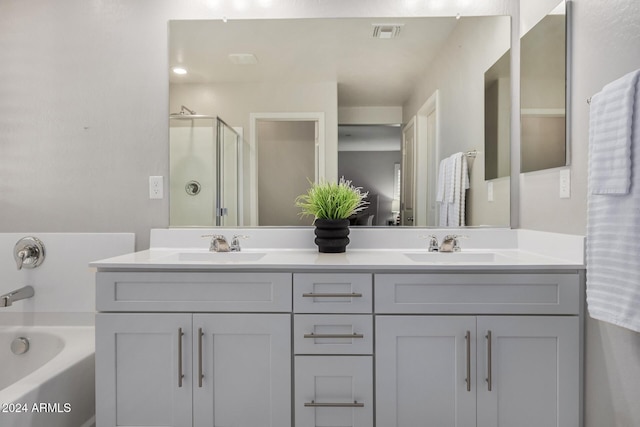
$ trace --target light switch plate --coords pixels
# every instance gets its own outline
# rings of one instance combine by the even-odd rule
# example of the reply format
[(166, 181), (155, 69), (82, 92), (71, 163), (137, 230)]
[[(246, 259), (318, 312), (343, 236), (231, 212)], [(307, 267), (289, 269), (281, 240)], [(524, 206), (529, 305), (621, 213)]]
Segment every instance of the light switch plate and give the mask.
[(494, 200), (494, 195), (493, 182), (489, 181), (488, 183), (487, 181), (487, 198), (488, 202), (493, 202)]

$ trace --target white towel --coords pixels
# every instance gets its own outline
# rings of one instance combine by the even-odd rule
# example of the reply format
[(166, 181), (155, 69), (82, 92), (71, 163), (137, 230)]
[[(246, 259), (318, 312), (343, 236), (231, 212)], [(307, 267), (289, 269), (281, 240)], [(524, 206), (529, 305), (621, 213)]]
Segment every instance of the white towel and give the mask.
[(437, 183), (438, 189), (436, 197), (436, 201), (440, 203), (439, 216), (439, 226), (449, 226), (456, 227), (465, 225), (465, 211), (466, 191), (469, 187), (468, 167), (466, 156), (460, 152), (454, 154), (447, 158), (441, 160), (439, 168), (439, 178)]
[(604, 87), (602, 91), (592, 97), (590, 111), (590, 134), (589, 157), (590, 161), (589, 180), (591, 194), (628, 194), (631, 178), (631, 147), (634, 101), (636, 94), (636, 85), (640, 70), (628, 74)]
[[(637, 171), (632, 175), (628, 194), (602, 194), (594, 193), (593, 180), (589, 180), (587, 220), (587, 301), (589, 314), (596, 319), (608, 322), (640, 332), (640, 175), (638, 171), (640, 167), (640, 93), (636, 81), (633, 109), (631, 152), (631, 168)], [(589, 149), (589, 165), (590, 177), (599, 167), (593, 157), (600, 147), (595, 146)], [(626, 126), (624, 117), (611, 119), (622, 126)], [(590, 120), (599, 120), (600, 109), (591, 114)], [(590, 138), (590, 144), (594, 145), (599, 143), (599, 138)], [(624, 109), (620, 109), (620, 114), (625, 114)], [(590, 131), (595, 129), (590, 125)]]
[(465, 226), (465, 213), (466, 191), (469, 187), (468, 170), (466, 155), (461, 152), (453, 154), (450, 158), (452, 165), (452, 174), (450, 199), (448, 226)]

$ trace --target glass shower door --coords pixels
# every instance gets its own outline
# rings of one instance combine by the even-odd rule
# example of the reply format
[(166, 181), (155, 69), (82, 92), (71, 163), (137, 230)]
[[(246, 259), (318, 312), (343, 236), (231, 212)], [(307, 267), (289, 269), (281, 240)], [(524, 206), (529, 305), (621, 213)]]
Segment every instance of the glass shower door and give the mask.
[(237, 226), (241, 225), (241, 197), (240, 172), (239, 161), (240, 137), (233, 129), (218, 117), (217, 125), (218, 141), (218, 177), (219, 187), (217, 205), (217, 212), (216, 225), (221, 226)]

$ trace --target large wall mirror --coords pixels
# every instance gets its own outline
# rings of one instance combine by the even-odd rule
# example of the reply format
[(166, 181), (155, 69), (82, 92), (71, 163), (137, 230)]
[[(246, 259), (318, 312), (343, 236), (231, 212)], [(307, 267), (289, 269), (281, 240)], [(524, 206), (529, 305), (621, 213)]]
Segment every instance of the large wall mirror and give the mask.
[(549, 7), (537, 22), (521, 38), (521, 172), (529, 172), (565, 166), (569, 164), (569, 134), (567, 128), (567, 62), (567, 20), (569, 16), (566, 3), (564, 0)]
[[(343, 176), (370, 193), (370, 207), (366, 218), (357, 218), (357, 225), (382, 226), (443, 226), (443, 213), (441, 161), (462, 154), (468, 169), (468, 188), (457, 211), (464, 226), (509, 226), (509, 181), (498, 183), (489, 198), (485, 181), (484, 140), (485, 72), (510, 49), (511, 20), (509, 16), (460, 17), (221, 20), (178, 20), (169, 22), (170, 144), (170, 226), (284, 226), (311, 225), (311, 219), (299, 217), (293, 201), (313, 180), (335, 180)], [(233, 207), (216, 205), (215, 200), (229, 200)]]

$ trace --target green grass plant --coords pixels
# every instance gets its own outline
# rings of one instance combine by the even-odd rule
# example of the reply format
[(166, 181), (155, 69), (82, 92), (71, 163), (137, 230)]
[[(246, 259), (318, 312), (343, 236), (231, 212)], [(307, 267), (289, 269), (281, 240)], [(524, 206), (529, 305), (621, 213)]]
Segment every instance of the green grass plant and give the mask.
[(338, 183), (330, 182), (310, 183), (311, 185), (306, 194), (299, 195), (295, 201), (296, 206), (301, 208), (301, 216), (313, 216), (317, 219), (347, 219), (352, 215), (365, 209), (369, 202), (364, 200), (367, 196), (369, 192), (363, 192), (361, 187), (357, 187), (353, 186), (350, 180), (345, 180), (343, 176)]

